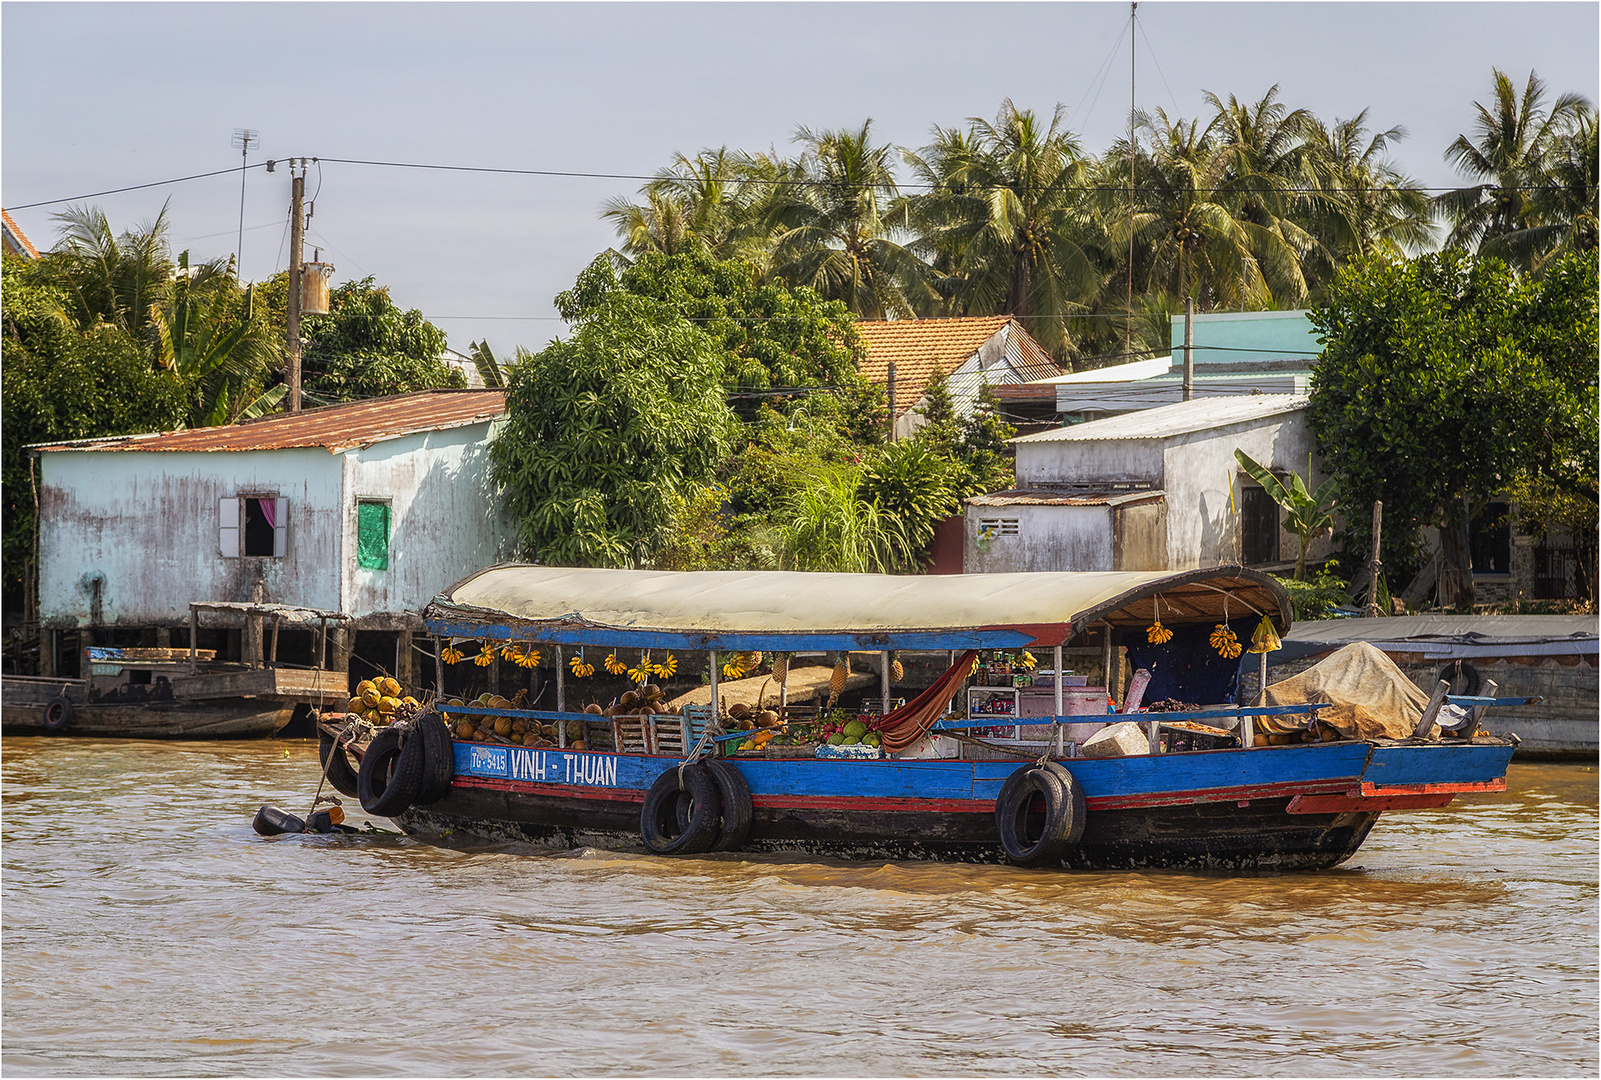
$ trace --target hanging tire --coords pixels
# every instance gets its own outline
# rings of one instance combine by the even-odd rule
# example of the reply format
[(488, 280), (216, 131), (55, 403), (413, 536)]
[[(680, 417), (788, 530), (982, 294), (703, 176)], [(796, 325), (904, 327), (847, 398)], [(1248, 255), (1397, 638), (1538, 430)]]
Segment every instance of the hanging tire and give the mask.
[(658, 777), (647, 793), (641, 812), (641, 837), (647, 850), (656, 855), (690, 855), (708, 852), (718, 839), (722, 810), (718, 793), (718, 783), (709, 769), (701, 764), (692, 764), (682, 768), (682, 786), (678, 767), (669, 768)]
[(50, 701), (45, 707), (43, 716), (45, 729), (49, 733), (59, 733), (69, 725), (73, 716), (73, 703), (65, 694), (61, 694)]
[(752, 802), (747, 782), (736, 766), (727, 761), (712, 759), (706, 763), (717, 785), (721, 809), (719, 832), (710, 850), (715, 852), (742, 851), (748, 840), (752, 822)]
[[(1437, 679), (1453, 685), (1452, 696), (1476, 696), (1482, 685), (1482, 676), (1472, 664), (1464, 660), (1448, 662), (1441, 667)], [(1464, 688), (1459, 695), (1454, 689), (1455, 681), (1460, 675), (1465, 681)]]
[(1070, 816), (1067, 833), (1068, 851), (1075, 849), (1082, 837), (1087, 818), (1087, 808), (1082, 786), (1068, 769), (1057, 761), (1047, 761), (1043, 767), (1057, 777), (1068, 797), (1068, 809)]
[(328, 781), (340, 794), (353, 798), (359, 798), (358, 774), (350, 763), (345, 747), (336, 738), (319, 729), (319, 757)]
[(443, 719), (436, 711), (428, 711), (418, 716), (413, 722), (412, 740), (421, 741), (423, 753), (422, 781), (413, 805), (428, 805), (439, 801), (449, 793), (454, 777), (454, 746), (450, 731)]
[(420, 790), (423, 778), (423, 741), (418, 738), (407, 738), (401, 727), (393, 726), (383, 729), (374, 737), (364, 754), (358, 774), (358, 797), (364, 810), (376, 816), (393, 817), (403, 812), (413, 804)]
[(1059, 864), (1071, 847), (1070, 835), (1073, 822), (1073, 801), (1061, 778), (1053, 770), (1030, 765), (1019, 768), (1005, 781), (996, 802), (995, 814), (998, 834), (1005, 857), (1014, 866), (1035, 867)]

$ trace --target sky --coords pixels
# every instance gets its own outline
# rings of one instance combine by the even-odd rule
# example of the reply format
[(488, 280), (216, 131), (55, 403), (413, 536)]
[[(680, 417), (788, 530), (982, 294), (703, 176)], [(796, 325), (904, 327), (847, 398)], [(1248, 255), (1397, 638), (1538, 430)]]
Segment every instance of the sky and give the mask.
[[(118, 231), (150, 221), (166, 203), (174, 247), (199, 262), (240, 248), (240, 152), (230, 144), (237, 127), (261, 133), (248, 161), (318, 156), (306, 186), (316, 205), (305, 243), (336, 266), (335, 283), (370, 275), (445, 330), (454, 349), (484, 337), (501, 354), (521, 345), (536, 350), (564, 330), (551, 301), (617, 235), (598, 215), (606, 198), (636, 194), (640, 179), (501, 175), (335, 163), (334, 159), (644, 176), (706, 146), (796, 153), (795, 130), (852, 127), (871, 117), (875, 139), (915, 149), (928, 144), (931, 128), (994, 115), (1005, 97), (1047, 116), (1059, 103), (1088, 151), (1100, 153), (1126, 130), (1131, 89), (1128, 3), (641, 3), (7, 3), (0, 4), (0, 200), (41, 250), (54, 245), (62, 204), (28, 205), (232, 167), (232, 174), (94, 198)], [(1183, 117), (1205, 116), (1204, 92), (1254, 102), (1277, 84), (1282, 101), (1331, 121), (1369, 109), (1370, 129), (1407, 128), (1391, 157), (1405, 172), (1432, 188), (1462, 183), (1442, 154), (1473, 122), (1475, 101), (1489, 101), (1492, 67), (1506, 71), (1520, 88), (1532, 69), (1551, 90), (1601, 99), (1601, 4), (1587, 3), (1145, 3), (1133, 25), (1133, 101)], [(287, 265), (289, 172), (246, 171), (241, 264), (245, 278), (262, 279)]]

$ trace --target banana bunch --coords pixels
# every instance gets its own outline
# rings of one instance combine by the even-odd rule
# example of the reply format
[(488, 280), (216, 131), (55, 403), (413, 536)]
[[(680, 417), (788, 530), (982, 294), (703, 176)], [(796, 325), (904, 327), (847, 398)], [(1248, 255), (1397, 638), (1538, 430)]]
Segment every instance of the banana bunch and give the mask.
[(583, 678), (592, 676), (595, 670), (594, 666), (586, 662), (581, 654), (572, 657), (568, 662), (568, 666), (574, 677)]
[(724, 677), (731, 680), (736, 680), (742, 678), (747, 670), (744, 663), (747, 654), (735, 653), (723, 665), (722, 671)]
[(1032, 670), (1037, 664), (1037, 660), (1029, 651), (1025, 650), (1020, 653), (1016, 659), (1017, 665), (1029, 670)]
[(440, 657), (445, 663), (454, 664), (461, 662), (465, 657), (462, 651), (454, 647), (454, 643), (443, 647), (440, 653)]
[(1158, 618), (1147, 630), (1147, 642), (1153, 644), (1164, 644), (1173, 637), (1173, 631), (1163, 625)]
[(633, 682), (641, 686), (645, 685), (655, 671), (655, 667), (650, 660), (649, 651), (643, 653), (637, 667), (626, 669), (627, 677)]
[(1217, 650), (1222, 657), (1229, 659), (1237, 658), (1242, 653), (1243, 649), (1236, 636), (1230, 628), (1224, 623), (1215, 624), (1214, 630), (1209, 637), (1209, 644)]
[(517, 650), (513, 658), (519, 667), (530, 669), (537, 667), (541, 658), (540, 652), (527, 644)]
[(609, 674), (618, 675), (626, 673), (628, 669), (626, 664), (619, 660), (614, 651), (604, 659), (603, 665)]
[(652, 669), (655, 675), (664, 679), (672, 677), (675, 673), (677, 668), (677, 662), (675, 657), (670, 652), (664, 661), (653, 665)]
[(487, 667), (494, 661), (495, 655), (495, 648), (491, 642), (486, 640), (481, 643), (479, 652), (474, 659), (474, 663), (478, 666), (483, 667)]

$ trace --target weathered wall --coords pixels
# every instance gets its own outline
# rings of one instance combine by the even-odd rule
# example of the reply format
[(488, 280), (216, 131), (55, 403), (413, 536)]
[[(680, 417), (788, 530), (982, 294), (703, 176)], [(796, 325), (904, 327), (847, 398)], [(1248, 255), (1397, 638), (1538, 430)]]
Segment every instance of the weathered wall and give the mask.
[(1113, 549), (1113, 569), (1120, 571), (1166, 570), (1167, 544), (1167, 508), (1165, 498), (1158, 497), (1144, 501), (1117, 506), (1114, 510)]
[[(502, 514), (488, 478), (489, 424), (484, 424), (445, 431), (422, 433), (383, 442), (344, 454), (345, 495), (340, 526), (345, 551), (352, 554), (342, 562), (343, 609), (357, 619), (419, 611), (446, 586), (509, 555), (513, 531)], [(357, 501), (362, 498), (391, 499), (390, 567), (382, 571), (359, 568), (356, 559)]]
[[(1003, 507), (966, 507), (962, 569), (968, 573), (991, 573), (1021, 571), (1112, 571), (1111, 506), (1039, 506), (1021, 505)], [(1015, 518), (1019, 522), (1017, 536), (996, 536), (983, 551), (976, 542), (980, 518)]]
[[(1272, 470), (1305, 472), (1315, 441), (1304, 410), (1259, 422), (1171, 437), (1164, 441), (1164, 486), (1167, 500), (1167, 568), (1175, 571), (1238, 562), (1240, 547), (1240, 522), (1238, 512), (1238, 484), (1251, 482), (1241, 472), (1233, 451), (1239, 449)], [(1297, 546), (1296, 538), (1281, 530), (1280, 555), (1293, 559)], [(1326, 537), (1312, 548), (1311, 558), (1328, 549)], [(1231, 484), (1235, 492), (1234, 507), (1230, 505)], [(1314, 486), (1323, 478), (1319, 472), (1313, 479)]]
[[(90, 625), (94, 580), (101, 581), (100, 625), (132, 626), (185, 624), (191, 600), (248, 601), (259, 579), (266, 601), (335, 609), (339, 602), (341, 460), (319, 448), (239, 453), (51, 451), (40, 454), (40, 613), (43, 624), (59, 627)], [(219, 551), (218, 500), (243, 494), (276, 494), (289, 500), (286, 557), (223, 558)]]
[(1164, 461), (1161, 442), (1154, 440), (1136, 440), (1120, 439), (1100, 441), (1048, 441), (1015, 443), (1017, 486), (1023, 490), (1040, 483), (1149, 481), (1159, 488), (1163, 486)]

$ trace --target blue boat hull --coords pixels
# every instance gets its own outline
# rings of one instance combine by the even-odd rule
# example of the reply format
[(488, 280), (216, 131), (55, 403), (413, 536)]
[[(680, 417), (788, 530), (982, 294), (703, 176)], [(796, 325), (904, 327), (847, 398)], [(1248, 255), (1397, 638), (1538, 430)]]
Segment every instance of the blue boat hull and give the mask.
[[(1063, 762), (1085, 793), (1088, 816), (1082, 840), (1064, 863), (1077, 868), (1179, 867), (1216, 870), (1301, 870), (1331, 867), (1351, 857), (1384, 811), (1443, 805), (1459, 792), (1501, 788), (1512, 745), (1484, 738), (1470, 743), (1329, 743)], [(786, 850), (849, 858), (1001, 861), (993, 807), (1003, 781), (1024, 762), (752, 760), (735, 760), (750, 787), (754, 811), (749, 850)], [(680, 763), (670, 757), (456, 744), (456, 781), (443, 801), (409, 810), (395, 820), (409, 832), (430, 840), (459, 835), (527, 841), (548, 846), (641, 849), (639, 815), (645, 792), (660, 773)]]

